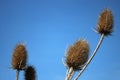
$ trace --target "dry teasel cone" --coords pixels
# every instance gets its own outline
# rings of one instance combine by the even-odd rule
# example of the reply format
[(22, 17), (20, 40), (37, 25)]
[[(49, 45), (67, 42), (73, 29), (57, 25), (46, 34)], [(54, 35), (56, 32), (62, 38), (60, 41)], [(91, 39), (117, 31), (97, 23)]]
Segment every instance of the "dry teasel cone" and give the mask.
[(100, 15), (99, 17), (97, 29), (97, 32), (102, 35), (103, 34), (106, 36), (111, 34), (113, 30), (113, 15), (111, 10), (107, 9), (105, 9)]
[(88, 65), (90, 63), (97, 52), (104, 38), (104, 36), (106, 36), (111, 35), (111, 34), (113, 30), (113, 15), (111, 10), (107, 9), (105, 9), (100, 15), (98, 22), (97, 31), (101, 36), (99, 41), (94, 51), (91, 56), (83, 67), (79, 74), (77, 76), (74, 80), (78, 80), (78, 79), (80, 76), (84, 71)]
[(25, 80), (36, 80), (36, 72), (33, 66), (27, 66), (27, 68), (25, 70), (25, 74), (24, 77), (25, 75)]
[(81, 40), (76, 41), (72, 46), (70, 46), (66, 55), (66, 64), (68, 68), (68, 72), (66, 76), (66, 79), (64, 80), (71, 80), (74, 74), (74, 72), (79, 70), (84, 63), (85, 65), (86, 60), (87, 62), (89, 51), (89, 45), (87, 41), (81, 39)]
[(12, 68), (16, 70), (17, 70), (16, 75), (16, 80), (18, 80), (20, 70), (22, 70), (26, 67), (27, 57), (27, 52), (24, 44), (18, 44), (15, 48), (13, 52), (12, 59)]

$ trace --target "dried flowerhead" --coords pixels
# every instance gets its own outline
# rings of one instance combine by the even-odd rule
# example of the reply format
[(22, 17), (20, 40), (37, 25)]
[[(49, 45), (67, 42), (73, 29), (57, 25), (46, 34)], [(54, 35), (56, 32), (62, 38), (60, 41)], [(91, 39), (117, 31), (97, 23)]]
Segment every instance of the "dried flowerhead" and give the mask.
[(111, 11), (107, 9), (105, 9), (100, 15), (98, 22), (98, 24), (97, 29), (98, 33), (106, 35), (110, 35), (113, 30), (113, 16)]
[(15, 48), (13, 53), (12, 60), (12, 68), (14, 69), (21, 70), (25, 68), (27, 60), (27, 52), (24, 44), (18, 44)]
[(71, 67), (75, 70), (79, 70), (82, 65), (85, 64), (86, 60), (87, 62), (89, 51), (89, 46), (87, 42), (88, 41), (82, 40), (78, 40), (78, 41), (73, 44), (73, 45), (69, 47), (66, 57), (66, 63), (69, 68)]
[(28, 66), (25, 71), (25, 80), (36, 80), (36, 72), (33, 66)]

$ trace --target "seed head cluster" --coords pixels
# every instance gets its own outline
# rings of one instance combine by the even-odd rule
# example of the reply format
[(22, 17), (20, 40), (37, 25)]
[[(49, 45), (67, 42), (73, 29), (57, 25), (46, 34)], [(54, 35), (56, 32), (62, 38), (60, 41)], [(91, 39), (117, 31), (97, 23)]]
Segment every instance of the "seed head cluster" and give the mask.
[(33, 66), (28, 66), (25, 71), (25, 80), (36, 80), (36, 72)]
[(66, 63), (69, 68), (71, 67), (75, 70), (79, 70), (82, 65), (87, 61), (88, 57), (89, 50), (89, 46), (87, 42), (88, 41), (83, 40), (79, 40), (71, 46), (69, 47), (66, 57)]
[(18, 44), (15, 48), (13, 53), (12, 60), (12, 68), (14, 69), (21, 70), (25, 68), (27, 60), (27, 52), (25, 47), (26, 46), (22, 44)]
[(112, 13), (109, 9), (105, 9), (100, 15), (98, 22), (98, 24), (97, 29), (98, 33), (106, 35), (110, 35), (113, 30), (113, 17)]

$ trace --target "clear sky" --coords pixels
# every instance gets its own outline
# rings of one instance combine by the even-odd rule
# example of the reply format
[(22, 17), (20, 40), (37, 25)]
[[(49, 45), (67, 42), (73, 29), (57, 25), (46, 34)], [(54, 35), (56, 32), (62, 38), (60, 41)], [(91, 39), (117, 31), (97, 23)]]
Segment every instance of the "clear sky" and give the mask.
[[(100, 35), (94, 32), (93, 29), (95, 29), (97, 25), (98, 17), (101, 12), (106, 7), (107, 7), (112, 10), (114, 17), (114, 31), (111, 36), (105, 37), (105, 38), (97, 54), (94, 58), (93, 60), (79, 79), (80, 80), (120, 80), (120, 25), (120, 0), (0, 0), (0, 70), (1, 68), (0, 75), (0, 80), (15, 80), (16, 72), (16, 71), (11, 69), (11, 64), (13, 49), (14, 49), (16, 44), (23, 42), (26, 46), (28, 53), (28, 63), (26, 63), (32, 65), (35, 67), (37, 74), (37, 80), (63, 80), (65, 79), (66, 69), (62, 62), (62, 58), (64, 58), (65, 54), (65, 50), (77, 40), (83, 38), (81, 39), (85, 39), (88, 41), (90, 45), (90, 56), (96, 46), (98, 41), (100, 37)], [(21, 71), (19, 80), (24, 80), (23, 71), (22, 73)]]

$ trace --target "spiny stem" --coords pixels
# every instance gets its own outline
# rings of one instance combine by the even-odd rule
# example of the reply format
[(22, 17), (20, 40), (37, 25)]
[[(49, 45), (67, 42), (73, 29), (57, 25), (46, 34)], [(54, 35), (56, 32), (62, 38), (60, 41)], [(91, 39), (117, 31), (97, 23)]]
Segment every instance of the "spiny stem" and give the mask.
[(84, 71), (89, 64), (92, 60), (99, 48), (104, 38), (104, 34), (101, 34), (100, 40), (99, 41), (92, 55), (85, 64), (82, 69), (74, 80), (78, 80), (78, 79)]
[(74, 71), (72, 67), (68, 70), (65, 80), (71, 80), (74, 74)]
[(19, 76), (19, 74), (20, 70), (17, 70), (16, 73), (16, 80), (18, 80)]

